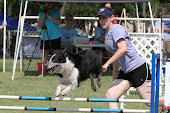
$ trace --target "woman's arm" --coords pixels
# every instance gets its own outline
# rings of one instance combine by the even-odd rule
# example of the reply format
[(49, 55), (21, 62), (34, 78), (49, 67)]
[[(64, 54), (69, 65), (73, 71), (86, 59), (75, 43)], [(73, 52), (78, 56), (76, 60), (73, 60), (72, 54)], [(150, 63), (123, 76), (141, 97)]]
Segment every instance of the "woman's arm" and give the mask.
[(38, 20), (38, 27), (41, 27), (43, 24), (45, 20), (45, 13), (43, 13), (43, 17), (42, 18)]
[(166, 32), (170, 33), (170, 28), (164, 28), (164, 32)]
[(97, 38), (98, 41), (103, 43), (105, 38), (105, 32), (103, 35)]
[(106, 72), (108, 70), (108, 66), (117, 60), (125, 54), (126, 54), (127, 50), (127, 48), (126, 43), (124, 39), (121, 39), (117, 41), (117, 43), (118, 49), (112, 57), (102, 66), (103, 68), (103, 72)]
[(119, 64), (117, 59), (116, 61), (112, 63), (113, 65), (113, 72), (112, 70), (113, 82), (115, 80), (118, 74)]
[[(165, 28), (163, 29), (165, 33), (166, 32), (170, 33), (170, 28)], [(159, 32), (159, 27), (157, 30), (158, 34)]]
[(50, 20), (56, 24), (61, 24), (61, 18), (58, 18), (56, 19), (50, 16), (49, 16), (48, 12), (46, 16), (47, 16)]
[(3, 29), (4, 26), (7, 26), (7, 22), (3, 22), (1, 26), (0, 25), (0, 29)]

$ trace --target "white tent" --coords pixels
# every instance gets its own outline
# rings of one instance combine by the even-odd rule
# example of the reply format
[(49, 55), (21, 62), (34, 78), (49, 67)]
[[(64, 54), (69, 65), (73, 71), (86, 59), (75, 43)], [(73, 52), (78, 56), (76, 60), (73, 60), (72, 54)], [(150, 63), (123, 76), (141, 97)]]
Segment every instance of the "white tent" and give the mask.
[(27, 6), (29, 1), (33, 1), (46, 2), (81, 2), (96, 3), (94, 2), (101, 3), (135, 3), (136, 5), (136, 12), (138, 20), (138, 24), (139, 22), (138, 7), (137, 3), (140, 2), (148, 2), (149, 10), (152, 23), (152, 25), (154, 33), (155, 33), (155, 30), (153, 20), (151, 7), (150, 0), (24, 0), (26, 1), (25, 4), (23, 15), (24, 16), (21, 16), (22, 12), (23, 0), (21, 0), (20, 11), (19, 16), (19, 20), (17, 33), (16, 42), (15, 53), (14, 57), (13, 70), (12, 80), (14, 80), (15, 72), (18, 56), (19, 51), (20, 47), (23, 34), (23, 30), (24, 22), (26, 14)]

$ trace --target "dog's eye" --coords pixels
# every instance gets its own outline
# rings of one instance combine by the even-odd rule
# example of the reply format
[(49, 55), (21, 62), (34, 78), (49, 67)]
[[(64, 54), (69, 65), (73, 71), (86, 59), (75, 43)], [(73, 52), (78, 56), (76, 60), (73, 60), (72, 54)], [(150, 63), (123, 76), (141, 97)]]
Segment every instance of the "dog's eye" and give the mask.
[(61, 60), (61, 63), (65, 63), (67, 61), (65, 60)]

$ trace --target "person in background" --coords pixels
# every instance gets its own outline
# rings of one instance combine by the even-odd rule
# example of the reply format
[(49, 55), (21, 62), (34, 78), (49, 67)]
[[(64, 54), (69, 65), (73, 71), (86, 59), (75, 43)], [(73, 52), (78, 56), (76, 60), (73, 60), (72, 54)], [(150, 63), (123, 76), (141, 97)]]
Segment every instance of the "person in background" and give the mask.
[[(170, 58), (170, 26), (170, 21), (166, 20), (163, 20), (162, 23), (164, 24), (163, 33), (164, 31), (163, 36), (163, 38), (169, 38), (169, 39), (163, 39), (166, 41), (163, 41), (163, 54), (164, 58)], [(162, 18), (170, 18), (170, 14), (169, 16), (168, 13), (169, 10), (167, 6), (163, 6), (161, 10), (162, 16)], [(156, 28), (157, 32), (160, 32), (159, 27), (160, 29), (160, 25), (159, 21), (156, 21)]]
[(69, 14), (67, 16), (66, 14), (64, 21), (65, 25), (64, 26), (60, 28), (61, 34), (62, 32), (61, 43), (61, 47), (63, 48), (67, 48), (70, 52), (71, 47), (70, 42), (70, 37), (74, 37), (79, 36), (77, 30), (76, 29), (72, 27), (74, 20), (74, 19), (73, 15)]
[[(0, 45), (0, 57), (4, 56), (3, 55), (3, 45)], [(5, 25), (6, 26), (7, 26), (7, 22), (4, 22), (4, 20), (1, 26), (0, 24), (0, 29), (3, 29)], [(7, 50), (6, 51), (6, 56), (9, 56), (9, 54)]]
[[(99, 23), (98, 21), (98, 25), (99, 26), (95, 27), (95, 34), (94, 41), (98, 41), (102, 43), (104, 43), (104, 39), (106, 30), (101, 28), (100, 24)], [(104, 48), (99, 47), (101, 48), (99, 48), (98, 46), (97, 48), (93, 48), (94, 51), (95, 49), (95, 51), (98, 55), (101, 61), (102, 61), (103, 55), (105, 53), (106, 49)]]
[(111, 9), (112, 9), (113, 12), (115, 16), (114, 19), (114, 24), (118, 24), (116, 13), (116, 12), (115, 8), (114, 10), (111, 3), (103, 3), (102, 5), (102, 9), (104, 7)]
[[(130, 40), (130, 36), (129, 38), (128, 33), (122, 25), (116, 24), (113, 23), (114, 19), (114, 14), (111, 9), (105, 8), (101, 8), (98, 12), (97, 17), (99, 17), (99, 22), (102, 28), (106, 29), (105, 40), (105, 46), (108, 52), (112, 53), (113, 54), (109, 60), (102, 66), (103, 70), (105, 73), (108, 69), (109, 65), (113, 63), (114, 62), (119, 63), (119, 64), (121, 68), (120, 72), (118, 76), (113, 77), (113, 82), (110, 86), (106, 93), (106, 98), (111, 99), (117, 99), (122, 95), (128, 90), (131, 88), (129, 87), (135, 87), (137, 92), (141, 99), (151, 99), (151, 94), (147, 92), (150, 92), (152, 88), (147, 86), (151, 86), (151, 76), (149, 68), (147, 65), (146, 60), (141, 57), (140, 57), (135, 48), (131, 43)], [(112, 102), (108, 102), (108, 105), (109, 109), (119, 109), (119, 105), (116, 101), (116, 103)], [(160, 99), (160, 104), (161, 106), (164, 102), (164, 97), (163, 95)]]
[[(98, 21), (98, 25), (95, 29), (95, 36), (94, 41), (98, 41), (103, 43), (104, 41), (105, 34), (106, 30), (101, 28), (100, 24), (99, 23)], [(100, 56), (99, 57), (101, 60), (102, 61), (103, 54), (105, 54), (107, 57), (109, 53), (107, 52), (105, 48), (95, 48), (96, 53)], [(108, 8), (114, 11), (114, 12), (117, 10), (112, 9), (112, 4), (110, 3), (103, 3), (101, 7), (103, 8), (105, 8), (103, 7)], [(118, 18), (115, 18), (114, 23), (114, 24), (118, 24), (117, 19)]]
[(1, 26), (0, 24), (0, 29), (3, 29), (5, 27), (3, 26), (7, 26), (7, 22), (3, 22)]
[[(59, 25), (61, 22), (60, 15), (60, 11), (54, 8), (54, 2), (45, 2), (45, 6), (46, 6), (43, 10), (42, 12), (41, 10), (39, 14), (38, 27), (42, 27), (43, 31), (42, 29), (41, 38), (41, 42), (40, 49), (43, 49), (43, 46), (45, 46), (44, 49), (44, 55), (42, 58), (43, 59), (44, 56), (44, 61), (44, 62), (42, 61), (42, 63), (46, 64), (47, 62), (49, 51), (50, 50), (52, 49), (52, 52), (55, 52), (56, 50), (61, 48), (61, 37), (62, 35), (60, 31)], [(45, 45), (43, 45), (43, 40), (45, 41)], [(46, 26), (47, 30), (46, 32), (45, 28)], [(40, 75), (39, 76), (41, 77), (43, 73)], [(44, 35), (44, 31), (45, 29), (45, 33)], [(43, 68), (44, 70), (44, 67)]]
[[(105, 34), (106, 30), (101, 27), (100, 24), (101, 23), (98, 23), (98, 27), (95, 28), (95, 40), (97, 40), (101, 42), (104, 42), (105, 38)], [(112, 54), (105, 50), (107, 49), (103, 48), (97, 48), (99, 49), (95, 49), (96, 53), (100, 56), (99, 57), (101, 60), (101, 62), (104, 54), (107, 58), (108, 57), (111, 56), (108, 54), (114, 55)], [(115, 64), (117, 64), (118, 63), (114, 63), (112, 64), (113, 72), (112, 70), (113, 77), (117, 76), (118, 72), (118, 70), (119, 66)], [(116, 10), (112, 8), (112, 4), (110, 3), (105, 3), (103, 4), (102, 4), (101, 8), (108, 8), (113, 11), (114, 14), (116, 15), (115, 12), (116, 14)], [(114, 24), (118, 24), (117, 19), (117, 18), (115, 15), (114, 20)]]

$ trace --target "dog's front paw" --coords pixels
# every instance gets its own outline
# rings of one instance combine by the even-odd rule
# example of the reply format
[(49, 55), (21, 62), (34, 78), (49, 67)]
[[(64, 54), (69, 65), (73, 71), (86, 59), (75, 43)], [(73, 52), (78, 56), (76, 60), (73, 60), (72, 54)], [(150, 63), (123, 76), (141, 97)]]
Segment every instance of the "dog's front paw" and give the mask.
[(102, 82), (102, 81), (99, 77), (97, 80), (97, 84), (100, 89)]
[(63, 90), (61, 93), (62, 96), (65, 96), (69, 93), (68, 92), (67, 90)]
[(56, 91), (56, 96), (57, 98), (60, 94), (60, 91)]

